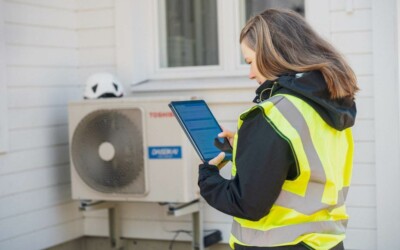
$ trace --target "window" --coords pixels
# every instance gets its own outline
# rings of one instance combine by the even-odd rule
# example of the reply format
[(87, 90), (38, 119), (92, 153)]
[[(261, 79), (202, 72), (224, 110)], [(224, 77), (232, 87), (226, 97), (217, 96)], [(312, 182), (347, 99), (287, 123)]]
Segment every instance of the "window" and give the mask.
[(278, 0), (242, 0), (245, 4), (245, 8), (244, 8), (246, 20), (250, 18), (252, 16), (259, 13), (268, 8), (279, 8), (290, 9), (299, 13), (304, 16), (304, 0), (284, 0), (286, 1)]
[[(305, 16), (305, 11), (304, 0), (284, 0), (286, 1), (278, 0), (241, 0), (241, 14), (240, 16), (241, 26), (244, 26), (247, 20), (253, 16), (258, 14), (264, 10), (268, 8), (290, 9), (297, 12), (303, 16)], [(241, 64), (246, 64), (242, 55), (241, 54), (240, 60)]]
[(218, 56), (218, 36), (217, 13), (217, 4), (216, 0), (165, 0), (163, 6), (161, 6), (160, 11), (163, 12), (160, 16), (165, 17), (162, 21), (160, 17), (161, 38), (160, 45), (161, 67), (177, 67), (194, 66), (215, 65), (219, 65)]
[(246, 76), (248, 72), (248, 65), (242, 64), (239, 40), (240, 31), (247, 19), (251, 16), (267, 8), (288, 8), (296, 11), (304, 15), (317, 32), (329, 40), (330, 32), (330, 20), (329, 1), (310, 0), (190, 0), (117, 0), (116, 5), (116, 13), (117, 73), (122, 81), (134, 84), (147, 80), (187, 78), (196, 78), (230, 76)]
[[(160, 68), (183, 67), (196, 66), (219, 65), (218, 50), (218, 15), (217, 0), (162, 0), (159, 6), (159, 21), (160, 45), (159, 50), (160, 64)], [(249, 18), (254, 15), (259, 13), (268, 8), (282, 8), (291, 9), (304, 15), (304, 0), (240, 0), (239, 5), (239, 12), (240, 26), (242, 27)], [(244, 60), (241, 57), (236, 60), (243, 64)], [(221, 10), (221, 15), (224, 15), (224, 10)], [(230, 3), (235, 5), (235, 0)]]

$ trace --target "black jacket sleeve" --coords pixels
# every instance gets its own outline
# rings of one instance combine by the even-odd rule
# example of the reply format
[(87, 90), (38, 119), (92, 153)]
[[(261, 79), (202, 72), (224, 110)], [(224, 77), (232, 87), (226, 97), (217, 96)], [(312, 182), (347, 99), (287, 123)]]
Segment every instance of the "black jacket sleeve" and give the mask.
[(260, 110), (255, 110), (247, 116), (238, 132), (236, 158), (237, 175), (232, 179), (228, 180), (219, 175), (218, 167), (206, 164), (201, 164), (199, 170), (199, 178), (198, 182), (201, 194), (208, 204), (220, 211), (229, 215), (254, 221), (258, 220), (267, 215), (280, 192), (285, 179), (292, 179), (297, 173), (294, 158), (288, 142), (278, 135), (265, 118)]

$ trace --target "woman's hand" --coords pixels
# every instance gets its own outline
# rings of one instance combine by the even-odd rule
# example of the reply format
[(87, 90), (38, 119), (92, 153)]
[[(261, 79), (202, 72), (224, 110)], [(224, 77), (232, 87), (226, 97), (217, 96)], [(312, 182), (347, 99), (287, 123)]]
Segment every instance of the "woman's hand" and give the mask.
[(223, 131), (217, 135), (219, 136), (217, 137), (223, 138), (227, 138), (229, 142), (231, 145), (232, 146), (233, 144), (235, 133), (221, 126), (221, 127)]
[(224, 157), (225, 159), (225, 154), (226, 153), (222, 152), (220, 153), (214, 158), (209, 161), (208, 164), (211, 165), (217, 166), (219, 170), (223, 168), (227, 163), (229, 161), (223, 161)]
[[(223, 161), (225, 157), (225, 153), (224, 152), (220, 152), (215, 158), (211, 159), (208, 163), (209, 165), (213, 165), (217, 166), (219, 170), (223, 168), (228, 162), (229, 161)], [(222, 127), (221, 127), (223, 131), (220, 133), (218, 135), (219, 138), (227, 138), (231, 146), (233, 145), (233, 141), (234, 139), (235, 133)]]

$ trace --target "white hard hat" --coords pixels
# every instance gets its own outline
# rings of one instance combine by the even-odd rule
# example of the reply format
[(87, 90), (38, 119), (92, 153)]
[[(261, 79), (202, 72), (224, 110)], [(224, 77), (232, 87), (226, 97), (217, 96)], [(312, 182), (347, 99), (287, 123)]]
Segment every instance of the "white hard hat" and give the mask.
[(109, 73), (97, 73), (92, 75), (88, 78), (86, 82), (86, 86), (84, 96), (85, 99), (92, 99), (112, 97), (122, 97), (124, 94), (123, 86), (122, 85), (115, 76)]

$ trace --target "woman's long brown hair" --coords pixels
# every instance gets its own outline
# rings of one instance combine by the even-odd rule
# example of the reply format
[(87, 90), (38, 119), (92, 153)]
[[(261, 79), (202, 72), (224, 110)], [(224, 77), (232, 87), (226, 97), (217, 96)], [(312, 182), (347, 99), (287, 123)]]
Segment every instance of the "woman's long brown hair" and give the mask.
[(293, 72), (303, 72), (315, 70), (319, 70), (323, 75), (332, 99), (347, 97), (354, 97), (355, 93), (359, 90), (355, 74), (351, 68), (341, 55), (335, 48), (317, 34), (307, 23), (303, 17), (294, 11), (278, 9), (268, 9), (261, 13), (251, 18), (242, 30), (240, 36), (240, 42), (243, 42), (256, 53), (256, 64), (261, 74), (270, 80), (275, 79), (280, 75)]

